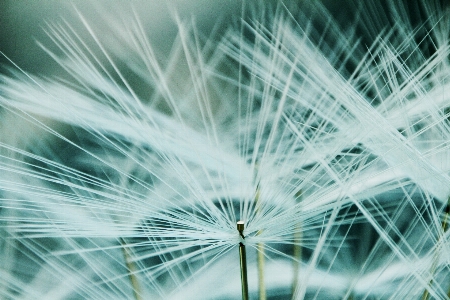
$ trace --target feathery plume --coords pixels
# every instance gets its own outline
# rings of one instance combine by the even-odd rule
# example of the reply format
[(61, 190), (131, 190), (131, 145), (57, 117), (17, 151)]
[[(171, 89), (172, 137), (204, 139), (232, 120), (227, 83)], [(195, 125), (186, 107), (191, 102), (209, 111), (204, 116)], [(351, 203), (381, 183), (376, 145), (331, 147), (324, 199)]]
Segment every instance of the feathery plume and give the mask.
[[(11, 61), (12, 72), (0, 76), (0, 103), (4, 116), (0, 146), (0, 171), (1, 272), (0, 296), (7, 299), (234, 299), (238, 298), (349, 299), (403, 299), (426, 298), (447, 299), (450, 288), (447, 225), (450, 188), (449, 141), (449, 11), (436, 2), (417, 1), (416, 9), (427, 17), (417, 18), (412, 8), (392, 3), (386, 9), (371, 1), (356, 7), (352, 25), (342, 25), (321, 3), (303, 4), (301, 11), (293, 7), (243, 5), (241, 23), (228, 29), (222, 37), (202, 35), (193, 23), (173, 14), (179, 31), (168, 56), (161, 55), (154, 47), (137, 8), (128, 13), (107, 15), (100, 28), (75, 8), (83, 33), (68, 20), (48, 25), (47, 33), (55, 45), (39, 45), (66, 73), (52, 78), (29, 74)], [(10, 134), (12, 123), (15, 129), (30, 127), (19, 136)], [(377, 15), (367, 15), (374, 6)], [(107, 37), (100, 29), (109, 28)]]

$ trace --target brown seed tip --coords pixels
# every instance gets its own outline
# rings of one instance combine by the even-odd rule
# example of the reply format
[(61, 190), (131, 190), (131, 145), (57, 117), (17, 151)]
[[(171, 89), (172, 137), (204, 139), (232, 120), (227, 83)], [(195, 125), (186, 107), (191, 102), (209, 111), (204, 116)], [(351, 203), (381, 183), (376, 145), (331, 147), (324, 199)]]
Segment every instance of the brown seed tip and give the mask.
[(238, 221), (237, 224), (237, 229), (240, 233), (241, 232), (244, 230), (245, 226), (245, 222), (243, 221)]

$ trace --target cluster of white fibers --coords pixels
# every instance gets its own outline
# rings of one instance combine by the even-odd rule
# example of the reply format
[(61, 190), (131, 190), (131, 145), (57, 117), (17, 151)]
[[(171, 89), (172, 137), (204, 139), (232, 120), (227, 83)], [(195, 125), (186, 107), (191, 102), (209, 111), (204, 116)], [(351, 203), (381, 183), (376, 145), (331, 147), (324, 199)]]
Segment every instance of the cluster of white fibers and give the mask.
[[(137, 6), (119, 15), (104, 12), (102, 25), (98, 27), (75, 8), (81, 29), (73, 27), (69, 21), (49, 25), (46, 30), (54, 45), (40, 45), (66, 73), (52, 78), (29, 74), (11, 61), (11, 70), (0, 76), (0, 105), (2, 109), (0, 152), (0, 299), (240, 299), (241, 287), (238, 245), (243, 242), (247, 250), (250, 299), (449, 299), (450, 267), (447, 199), (450, 195), (450, 11), (435, 1), (415, 1), (409, 6), (372, 2), (355, 6), (352, 24), (342, 24), (318, 2), (300, 7), (243, 5), (239, 20), (224, 33), (204, 37), (193, 23), (172, 14), (179, 30), (169, 55), (160, 55), (152, 45)], [(238, 220), (245, 221), (244, 240), (235, 227)]]

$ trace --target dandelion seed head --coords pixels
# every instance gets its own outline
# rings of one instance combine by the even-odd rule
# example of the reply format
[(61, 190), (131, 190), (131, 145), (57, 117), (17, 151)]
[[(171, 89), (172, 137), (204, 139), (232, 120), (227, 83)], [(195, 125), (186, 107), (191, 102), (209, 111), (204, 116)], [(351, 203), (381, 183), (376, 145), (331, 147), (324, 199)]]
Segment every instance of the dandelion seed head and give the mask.
[[(243, 6), (239, 23), (222, 34), (207, 35), (181, 13), (170, 15), (179, 32), (164, 52), (154, 42), (148, 21), (137, 5), (122, 12), (102, 13), (99, 21), (81, 8), (73, 8), (75, 18), (47, 24), (46, 31), (52, 43), (40, 42), (40, 47), (64, 71), (54, 76), (33, 75), (13, 64), (12, 72), (0, 76), (0, 104), (7, 118), (1, 122), (0, 161), (0, 250), (6, 259), (0, 263), (0, 273), (7, 284), (0, 284), (0, 296), (7, 298), (87, 299), (139, 299), (236, 299), (240, 294), (238, 247), (246, 246), (247, 252), (249, 294), (253, 297), (264, 288), (271, 297), (322, 299), (340, 298), (412, 299), (427, 293), (437, 299), (444, 299), (448, 288), (448, 258), (444, 250), (448, 242), (446, 205), (449, 197), (448, 138), (448, 17), (436, 4), (415, 3), (428, 16), (422, 21), (409, 20), (415, 9), (410, 12), (403, 4), (390, 4), (387, 10), (373, 2), (357, 5), (355, 19), (345, 29), (321, 3), (306, 4), (300, 12), (285, 6)], [(26, 133), (15, 136), (10, 131), (9, 121), (18, 130), (24, 126)]]

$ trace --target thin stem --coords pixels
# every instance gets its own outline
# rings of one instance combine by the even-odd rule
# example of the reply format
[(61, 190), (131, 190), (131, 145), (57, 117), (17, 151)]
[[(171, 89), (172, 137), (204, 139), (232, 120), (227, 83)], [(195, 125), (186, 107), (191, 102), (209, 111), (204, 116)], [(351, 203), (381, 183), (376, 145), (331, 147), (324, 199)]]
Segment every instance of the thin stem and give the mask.
[(127, 270), (128, 270), (128, 274), (133, 292), (134, 298), (136, 300), (142, 300), (141, 295), (140, 297), (141, 292), (138, 280), (136, 276), (136, 268), (134, 263), (132, 262), (129, 247), (126, 242), (123, 238), (120, 238), (120, 242), (122, 246), (122, 251), (124, 258)]
[[(445, 214), (444, 219), (442, 223), (443, 232), (445, 233), (448, 229), (448, 224), (450, 217), (450, 197), (449, 197), (447, 205), (445, 210)], [(450, 298), (450, 288), (449, 286), (447, 293), (447, 297)]]
[[(264, 276), (265, 258), (264, 251), (265, 253), (265, 248), (263, 243), (258, 243), (257, 246), (257, 262), (258, 274), (259, 296), (259, 300), (266, 300), (266, 295), (265, 280)], [(261, 210), (260, 208), (259, 197), (260, 194), (259, 183), (256, 189), (255, 199), (256, 213), (259, 214)], [(261, 231), (258, 231), (257, 235), (261, 234)]]
[[(302, 224), (298, 223), (295, 226), (294, 236), (293, 255), (293, 270), (292, 293), (293, 297), (298, 286), (300, 265), (302, 254), (302, 249), (300, 244), (302, 239), (301, 225)], [(299, 190), (295, 195), (298, 204), (301, 200), (302, 190)]]
[[(433, 283), (433, 277), (436, 271), (439, 259), (439, 250), (436, 246), (435, 250), (433, 262), (431, 269), (431, 278), (429, 282), (428, 286), (424, 291), (423, 295), (422, 296), (422, 300), (428, 300), (430, 296), (429, 293), (429, 288), (430, 290)], [(439, 243), (441, 240), (444, 234), (448, 229), (448, 224), (450, 216), (450, 198), (449, 196), (448, 201), (446, 206), (444, 218), (441, 224), (442, 229), (442, 233), (439, 237), (437, 244), (439, 245)], [(450, 287), (447, 294), (450, 298)]]
[[(241, 275), (242, 300), (249, 300), (248, 289), (247, 271), (246, 254), (245, 245), (241, 242), (240, 241), (239, 246), (240, 263)], [(243, 231), (245, 227), (245, 222), (243, 221), (238, 221), (237, 224), (237, 229), (242, 239), (246, 239), (245, 238), (243, 234)]]
[(257, 257), (258, 273), (259, 293), (259, 299), (262, 300), (266, 300), (266, 293), (264, 275), (264, 268), (265, 262), (264, 251), (264, 244), (262, 243), (258, 243), (257, 246)]

